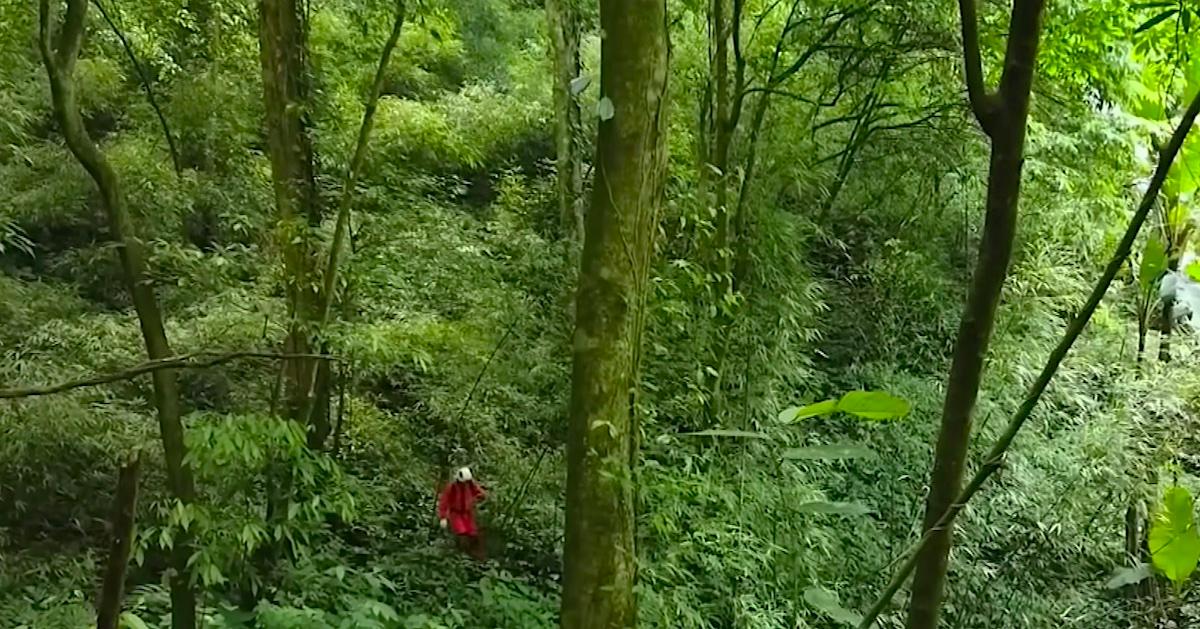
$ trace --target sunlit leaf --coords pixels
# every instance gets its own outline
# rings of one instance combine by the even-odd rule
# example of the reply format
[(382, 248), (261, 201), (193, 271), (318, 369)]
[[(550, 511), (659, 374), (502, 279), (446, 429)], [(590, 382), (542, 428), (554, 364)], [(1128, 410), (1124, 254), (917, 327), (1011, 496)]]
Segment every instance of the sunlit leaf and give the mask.
[(1154, 566), (1177, 585), (1181, 585), (1195, 570), (1200, 559), (1200, 534), (1197, 533), (1193, 514), (1193, 499), (1188, 490), (1182, 487), (1174, 486), (1165, 491), (1163, 501), (1154, 517), (1149, 534), (1149, 548)]
[(1147, 242), (1141, 258), (1138, 275), (1139, 283), (1144, 290), (1150, 290), (1158, 278), (1167, 270), (1167, 259), (1165, 249), (1161, 241), (1152, 236)]
[(875, 456), (873, 451), (863, 446), (854, 444), (831, 444), (825, 445), (790, 449), (784, 452), (783, 458), (791, 460), (836, 460), (845, 459), (868, 458)]
[(1188, 277), (1193, 281), (1200, 282), (1200, 260), (1196, 260), (1188, 265), (1185, 270)]
[(837, 400), (826, 400), (824, 401), (800, 407), (789, 408), (781, 413), (778, 418), (781, 423), (788, 423), (809, 418), (831, 414), (837, 410)]
[(804, 601), (815, 610), (839, 623), (852, 626), (858, 625), (862, 620), (862, 616), (858, 613), (842, 606), (836, 593), (818, 586), (814, 586), (806, 589), (804, 593)]
[(906, 416), (910, 412), (911, 406), (906, 400), (881, 391), (855, 391), (846, 394), (837, 404), (837, 410), (868, 419), (877, 420), (895, 419)]

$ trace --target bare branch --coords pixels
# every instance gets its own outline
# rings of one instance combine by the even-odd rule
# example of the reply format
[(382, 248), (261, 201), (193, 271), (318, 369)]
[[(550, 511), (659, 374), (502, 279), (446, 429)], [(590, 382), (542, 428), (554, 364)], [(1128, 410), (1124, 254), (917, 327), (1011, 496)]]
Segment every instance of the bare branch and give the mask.
[(241, 351), (221, 354), (201, 352), (147, 361), (138, 365), (106, 374), (98, 374), (52, 385), (4, 389), (0, 389), (0, 399), (15, 399), (51, 395), (76, 389), (129, 380), (145, 374), (168, 369), (204, 369), (241, 359), (287, 360), (302, 359), (334, 361), (339, 359), (331, 355), (315, 354), (291, 354), (255, 351)]

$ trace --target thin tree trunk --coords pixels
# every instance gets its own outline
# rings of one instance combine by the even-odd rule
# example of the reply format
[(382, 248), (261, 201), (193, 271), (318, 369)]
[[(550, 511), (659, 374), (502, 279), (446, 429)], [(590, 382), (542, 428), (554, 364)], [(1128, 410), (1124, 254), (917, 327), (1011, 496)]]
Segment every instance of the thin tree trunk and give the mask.
[(606, 35), (602, 44), (601, 95), (614, 103), (614, 117), (600, 122), (596, 158), (596, 179), (587, 221), (579, 287), (569, 425), (564, 578), (561, 622), (564, 629), (614, 629), (636, 625), (636, 605), (633, 590), (636, 575), (634, 466), (637, 458), (638, 436), (635, 403), (650, 270), (666, 174), (668, 39), (665, 0), (601, 0), (600, 7), (601, 27)]
[(553, 97), (555, 109), (556, 171), (557, 192), (560, 214), (567, 250), (568, 264), (577, 265), (580, 246), (584, 237), (584, 219), (581, 141), (582, 124), (581, 109), (572, 84), (582, 73), (580, 50), (580, 21), (577, 0), (546, 0), (545, 6), (551, 45), (554, 77), (553, 86)]
[[(734, 304), (734, 268), (735, 250), (740, 248), (741, 236), (734, 222), (735, 213), (730, 201), (730, 154), (744, 98), (733, 99), (729, 64), (731, 38), (739, 36), (741, 0), (731, 7), (730, 0), (710, 0), (709, 16), (711, 44), (710, 75), (709, 81), (712, 85), (712, 141), (706, 143), (710, 150), (701, 177), (713, 177), (715, 213), (715, 240), (712, 253), (715, 261), (712, 271), (716, 278), (715, 304), (718, 316), (712, 367), (715, 373), (706, 410), (710, 422), (718, 422), (724, 407), (724, 369), (729, 346), (731, 329), (735, 321)], [(738, 85), (733, 88), (739, 95), (744, 88), (744, 66), (739, 50), (735, 66), (738, 72)]]
[(909, 629), (936, 629), (938, 622), (952, 541), (953, 526), (935, 528), (960, 491), (971, 430), (971, 422), (1000, 295), (1008, 270), (1015, 235), (1030, 91), (1037, 54), (1044, 0), (1014, 0), (1003, 72), (997, 94), (985, 93), (979, 54), (974, 0), (960, 0), (968, 89), (973, 109), (992, 143), (984, 228), (976, 270), (954, 348), (923, 526), (931, 537), (918, 557), (907, 624)]
[(111, 536), (110, 551), (102, 584), (102, 588), (97, 607), (97, 629), (117, 629), (123, 598), (125, 578), (134, 532), (140, 463), (140, 459), (136, 458), (120, 468), (117, 490), (111, 522)]
[[(52, 12), (49, 0), (40, 0), (40, 50), (49, 79), (54, 112), (68, 148), (97, 184), (113, 238), (116, 242), (126, 286), (131, 295), (148, 356), (153, 360), (168, 358), (172, 355), (163, 323), (163, 319), (152, 284), (146, 275), (146, 253), (125, 205), (117, 174), (86, 132), (78, 104), (74, 71), (84, 34), (88, 0), (68, 0), (66, 14), (60, 29), (57, 45), (52, 45)], [(194, 480), (185, 459), (186, 451), (175, 370), (161, 369), (152, 373), (154, 395), (166, 463), (166, 473), (171, 492), (175, 499), (186, 505), (194, 499)], [(186, 531), (179, 530), (172, 551), (172, 575), (170, 581), (173, 629), (191, 629), (195, 627), (195, 595), (190, 586), (191, 539)]]

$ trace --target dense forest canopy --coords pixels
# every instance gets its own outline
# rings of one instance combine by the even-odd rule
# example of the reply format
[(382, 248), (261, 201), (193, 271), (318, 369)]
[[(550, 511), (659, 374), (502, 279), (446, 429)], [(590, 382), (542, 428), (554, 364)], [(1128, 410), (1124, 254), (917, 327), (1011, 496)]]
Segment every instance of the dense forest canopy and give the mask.
[(0, 628), (264, 627), (498, 628), (1183, 627), (1200, 624), (1200, 541), (1193, 498), (1200, 486), (1200, 375), (1195, 373), (1200, 272), (1196, 238), (1200, 140), (1190, 131), (1200, 108), (1200, 9), (1188, 3), (1052, 0), (859, 2), (855, 0), (257, 0), (31, 0), (0, 3), (0, 512)]

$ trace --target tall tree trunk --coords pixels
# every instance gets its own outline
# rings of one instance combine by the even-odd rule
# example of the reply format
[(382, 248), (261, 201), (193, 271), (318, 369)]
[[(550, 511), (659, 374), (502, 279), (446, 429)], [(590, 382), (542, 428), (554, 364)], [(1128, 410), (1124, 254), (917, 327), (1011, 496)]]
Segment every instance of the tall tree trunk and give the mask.
[(97, 629), (117, 629), (122, 604), (126, 571), (133, 539), (140, 467), (140, 460), (136, 458), (120, 468), (118, 483), (111, 524), (111, 536), (110, 549), (97, 608)]
[(1010, 261), (1016, 225), (1030, 89), (1036, 61), (1044, 0), (1014, 0), (1002, 76), (997, 93), (987, 93), (983, 81), (974, 0), (960, 0), (968, 92), (975, 115), (992, 141), (984, 231), (973, 281), (957, 337), (947, 386), (923, 528), (930, 533), (930, 541), (920, 552), (914, 579), (907, 627), (911, 629), (936, 629), (938, 621), (952, 541), (952, 525), (935, 531), (935, 525), (960, 492), (971, 429), (971, 421), (997, 308)]
[(633, 628), (637, 620), (633, 587), (636, 575), (634, 470), (639, 430), (634, 412), (650, 268), (665, 180), (668, 37), (665, 0), (601, 0), (600, 9), (601, 28), (606, 35), (602, 43), (601, 96), (613, 102), (614, 116), (600, 122), (596, 158), (596, 181), (587, 218), (579, 284), (568, 439), (568, 465), (562, 626), (567, 629)]
[[(284, 352), (299, 354), (312, 354), (312, 336), (320, 319), (321, 303), (312, 230), (321, 221), (307, 111), (312, 106), (309, 99), (305, 17), (297, 0), (260, 0), (260, 47), (267, 129), (267, 142), (273, 178), (273, 188), (280, 227), (279, 242), (283, 252), (290, 319)], [(326, 408), (327, 387), (318, 387), (311, 396), (312, 383), (327, 384), (329, 378), (313, 371), (329, 369), (310, 359), (295, 359), (284, 363), (286, 415), (297, 423), (315, 420), (309, 431), (328, 434), (328, 413), (313, 410)]]
[[(86, 132), (78, 104), (74, 70), (82, 44), (88, 7), (88, 0), (69, 0), (56, 45), (52, 44), (52, 11), (49, 0), (40, 0), (39, 46), (49, 79), (55, 116), (68, 148), (96, 183), (121, 262), (124, 282), (133, 302), (147, 354), (153, 360), (172, 356), (154, 289), (146, 274), (146, 253), (125, 205), (118, 176), (105, 157)], [(185, 460), (186, 449), (175, 370), (155, 370), (152, 375), (155, 402), (166, 463), (166, 473), (171, 492), (175, 499), (186, 505), (194, 499), (194, 483), (191, 471)], [(191, 539), (187, 532), (179, 530), (171, 552), (172, 574), (170, 581), (173, 629), (191, 629), (195, 627), (195, 595), (190, 586)]]
[(554, 77), (553, 94), (555, 110), (556, 176), (558, 202), (567, 251), (568, 264), (576, 265), (584, 233), (583, 186), (581, 144), (582, 120), (580, 107), (573, 81), (581, 76), (582, 70), (580, 51), (580, 22), (578, 0), (546, 0), (545, 6), (551, 45)]

